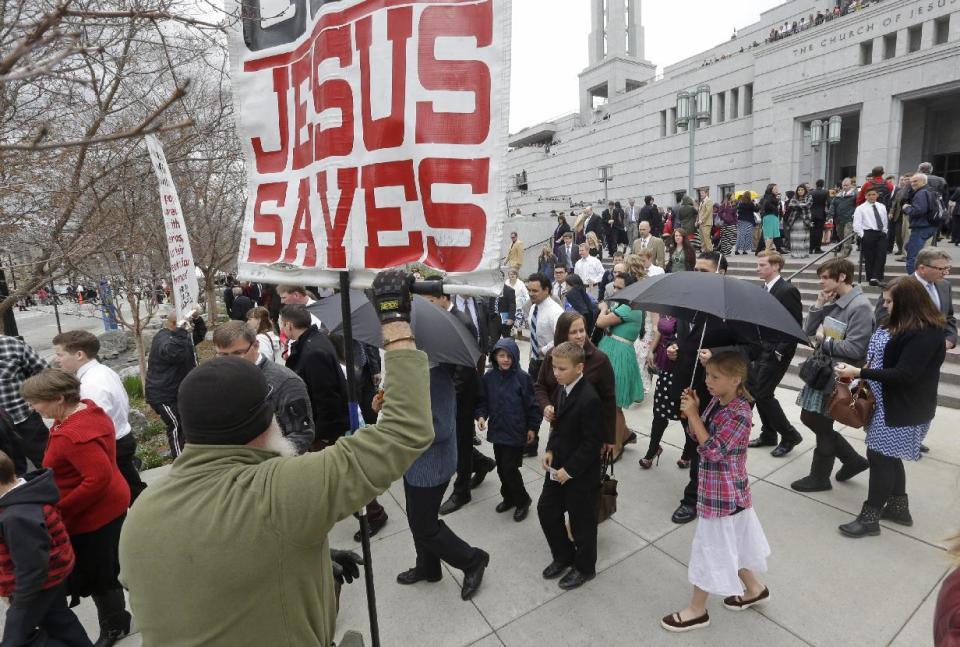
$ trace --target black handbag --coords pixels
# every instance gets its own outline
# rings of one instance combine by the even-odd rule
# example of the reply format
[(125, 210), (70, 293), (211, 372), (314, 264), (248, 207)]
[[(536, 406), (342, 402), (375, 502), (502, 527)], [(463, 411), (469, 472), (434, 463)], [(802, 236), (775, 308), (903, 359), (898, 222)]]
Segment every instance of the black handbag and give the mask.
[(833, 376), (833, 368), (832, 361), (819, 348), (799, 366), (799, 375), (805, 384), (816, 390), (824, 390), (829, 384)]
[(614, 477), (613, 466), (613, 462), (604, 457), (600, 479), (600, 486), (596, 495), (595, 508), (596, 519), (598, 524), (609, 518), (616, 512), (617, 506), (617, 488), (618, 482)]

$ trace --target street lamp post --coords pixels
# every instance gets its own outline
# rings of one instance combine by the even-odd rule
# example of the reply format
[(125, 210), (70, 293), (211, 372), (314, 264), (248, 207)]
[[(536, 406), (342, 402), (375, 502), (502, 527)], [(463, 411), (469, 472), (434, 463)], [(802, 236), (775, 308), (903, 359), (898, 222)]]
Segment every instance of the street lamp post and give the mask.
[(839, 143), (841, 139), (842, 116), (835, 115), (826, 120), (815, 119), (811, 123), (811, 144), (813, 148), (821, 153), (821, 171), (824, 181), (829, 184), (829, 149), (830, 145)]
[(697, 126), (710, 118), (710, 85), (699, 85), (694, 92), (682, 91), (677, 94), (677, 126), (687, 126), (689, 137), (688, 195), (695, 199), (694, 193), (695, 177), (695, 139)]
[(613, 180), (612, 167), (611, 165), (606, 165), (598, 167), (598, 179), (604, 186), (604, 205), (606, 205), (609, 200), (608, 191), (608, 184)]

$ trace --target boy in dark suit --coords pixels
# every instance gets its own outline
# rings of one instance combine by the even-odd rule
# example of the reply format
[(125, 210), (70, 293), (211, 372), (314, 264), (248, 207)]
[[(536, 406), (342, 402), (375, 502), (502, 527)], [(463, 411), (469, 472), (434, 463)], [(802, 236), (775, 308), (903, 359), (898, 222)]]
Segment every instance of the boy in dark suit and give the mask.
[[(538, 516), (554, 560), (542, 573), (545, 580), (563, 576), (558, 584), (563, 590), (577, 588), (594, 577), (597, 554), (597, 525), (594, 506), (600, 479), (602, 435), (599, 413), (601, 406), (599, 397), (591, 384), (583, 378), (584, 353), (580, 345), (566, 341), (552, 350), (553, 370), (558, 386), (553, 399), (556, 414), (542, 462), (547, 475), (538, 505)], [(564, 520), (564, 513), (569, 514), (573, 542), (569, 540)]]

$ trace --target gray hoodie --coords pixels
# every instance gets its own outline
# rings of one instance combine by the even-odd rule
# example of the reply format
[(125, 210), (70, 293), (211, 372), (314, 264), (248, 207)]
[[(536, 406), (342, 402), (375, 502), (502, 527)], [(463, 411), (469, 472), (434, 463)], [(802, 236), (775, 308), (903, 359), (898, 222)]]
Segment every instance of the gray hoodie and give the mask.
[(859, 286), (855, 285), (847, 294), (830, 303), (825, 304), (822, 308), (812, 306), (804, 323), (804, 330), (809, 336), (813, 337), (828, 316), (847, 325), (842, 339), (825, 338), (820, 349), (834, 361), (861, 366), (866, 358), (869, 341), (874, 329), (874, 315), (873, 308)]

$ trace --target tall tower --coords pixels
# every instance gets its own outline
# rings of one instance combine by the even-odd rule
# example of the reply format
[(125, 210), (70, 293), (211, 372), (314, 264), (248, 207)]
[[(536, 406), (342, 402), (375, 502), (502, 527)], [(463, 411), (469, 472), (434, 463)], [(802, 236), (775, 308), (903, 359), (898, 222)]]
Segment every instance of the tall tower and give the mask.
[(596, 99), (610, 99), (619, 94), (629, 92), (645, 85), (654, 79), (657, 66), (644, 59), (644, 35), (641, 20), (641, 0), (591, 0), (591, 31), (588, 38), (589, 56), (589, 65), (580, 75), (581, 114), (586, 117), (592, 112)]

